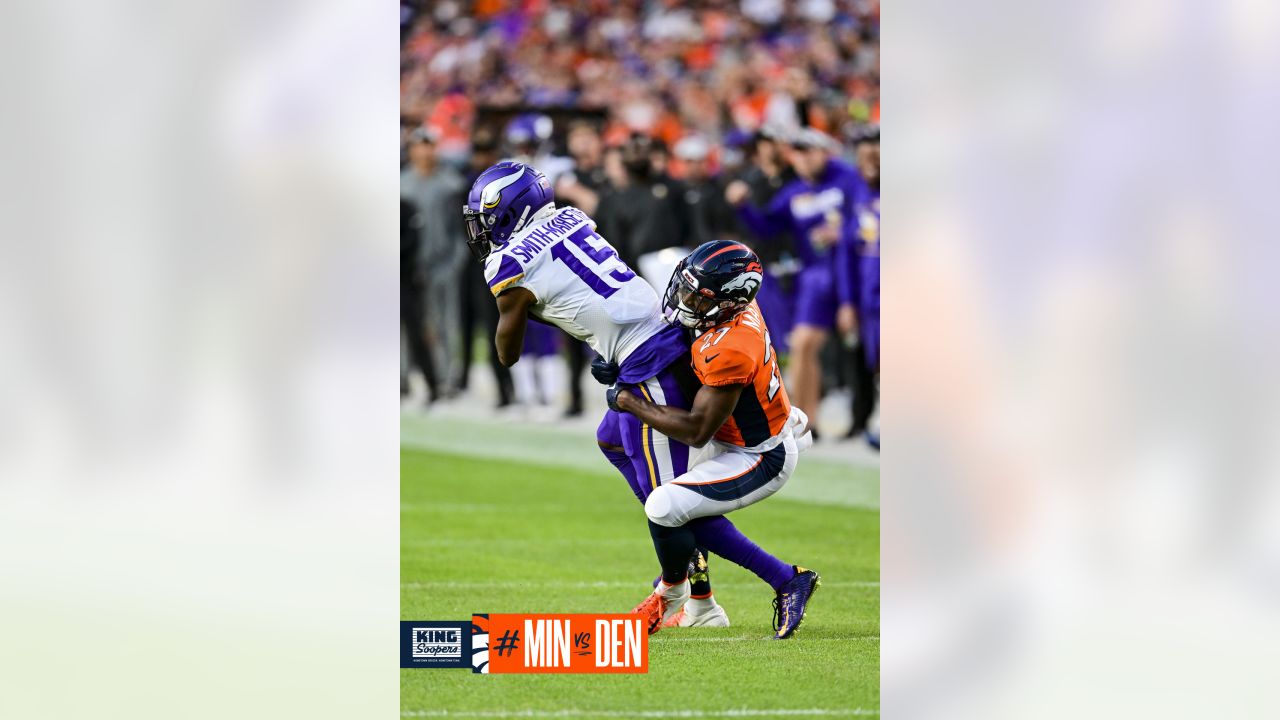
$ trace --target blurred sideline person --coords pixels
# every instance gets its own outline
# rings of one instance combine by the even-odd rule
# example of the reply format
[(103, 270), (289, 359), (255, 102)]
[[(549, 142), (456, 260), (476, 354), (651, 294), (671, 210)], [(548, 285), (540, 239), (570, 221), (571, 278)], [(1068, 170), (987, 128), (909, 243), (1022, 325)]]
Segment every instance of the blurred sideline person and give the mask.
[[(596, 213), (601, 197), (612, 190), (604, 166), (605, 153), (603, 141), (595, 124), (585, 120), (577, 120), (570, 123), (567, 138), (567, 148), (573, 163), (573, 171), (562, 174), (556, 184), (556, 196), (590, 215)], [(589, 361), (590, 350), (586, 343), (575, 339), (569, 333), (564, 333), (568, 367), (567, 383), (571, 399), (565, 413), (565, 417), (576, 417), (583, 413), (584, 406), (582, 378)]]
[(527, 327), (519, 361), (510, 367), (516, 391), (516, 400), (528, 408), (548, 407), (559, 400), (559, 392), (565, 386), (564, 367), (560, 354), (564, 333), (556, 327), (534, 322)]
[(582, 210), (589, 215), (596, 213), (601, 196), (611, 190), (604, 166), (605, 148), (598, 129), (591, 121), (577, 120), (570, 124), (567, 136), (567, 148), (573, 163), (573, 171), (562, 174), (556, 184), (555, 192), (557, 198)]
[(537, 167), (553, 184), (572, 171), (572, 162), (569, 158), (553, 155), (551, 139), (554, 129), (554, 122), (549, 116), (536, 113), (526, 113), (517, 116), (508, 123), (504, 130), (504, 139), (507, 145), (508, 159)]
[[(514, 388), (510, 370), (499, 361), (491, 340), (497, 325), (498, 315), (484, 280), (482, 269), (471, 263), (464, 262), (462, 297), (462, 363), (460, 381), (460, 390), (467, 391), (470, 384), (470, 372), (475, 352), (475, 333), (478, 326), (483, 329), (482, 335), (489, 343), (487, 350), (487, 361), (494, 375), (497, 394), (497, 408), (504, 408), (514, 401)], [(499, 148), (496, 136), (490, 129), (478, 128), (472, 139), (472, 153), (469, 159), (466, 182), (467, 187), (486, 169), (499, 160)]]
[[(751, 189), (741, 181), (730, 184), (726, 191), (726, 200), (738, 207), (739, 215), (754, 232), (763, 236), (790, 230), (801, 267), (796, 279), (795, 322), (789, 341), (791, 348), (791, 378), (796, 405), (812, 418), (817, 418), (821, 396), (822, 374), (820, 354), (835, 324), (838, 301), (836, 293), (834, 271), (836, 246), (857, 229), (853, 204), (865, 185), (857, 169), (832, 156), (835, 141), (819, 131), (806, 127), (791, 138), (791, 163), (798, 178), (785, 186), (764, 209), (747, 202)], [(816, 424), (811, 424), (816, 439), (818, 435)]]
[[(581, 411), (581, 388), (578, 379), (586, 363), (579, 361), (576, 372), (566, 373), (559, 365), (562, 333), (552, 327), (541, 326), (532, 328), (526, 336), (524, 360), (510, 368), (517, 399), (521, 404), (531, 408), (547, 406), (556, 401), (570, 379), (577, 388), (570, 388), (570, 405), (565, 414), (570, 417)], [(562, 179), (572, 175), (573, 162), (570, 158), (554, 155), (552, 139), (555, 128), (552, 118), (542, 113), (524, 113), (513, 118), (505, 127), (504, 134), (509, 161), (519, 162), (537, 168), (554, 185)]]
[(465, 189), (463, 177), (452, 167), (438, 160), (436, 144), (439, 135), (431, 128), (421, 127), (411, 133), (409, 141), (409, 163), (401, 172), (401, 195), (415, 206), (421, 234), (417, 263), (421, 272), (425, 311), (428, 329), (428, 346), (434, 353), (443, 395), (453, 396), (460, 376), (460, 303), (465, 249), (461, 248), (463, 233), (457, 212)]
[(735, 212), (724, 199), (724, 187), (711, 173), (711, 147), (706, 139), (698, 135), (690, 135), (679, 141), (672, 152), (683, 169), (682, 181), (684, 190), (681, 196), (688, 220), (688, 231), (682, 244), (695, 247), (714, 240), (725, 239), (735, 234), (738, 222)]
[(857, 167), (866, 184), (864, 191), (855, 199), (855, 209), (858, 225), (856, 234), (847, 238), (837, 249), (836, 274), (840, 306), (837, 316), (837, 328), (845, 338), (858, 340), (853, 359), (853, 422), (846, 436), (855, 437), (867, 432), (867, 440), (874, 448), (879, 449), (879, 436), (869, 432), (867, 426), (876, 402), (880, 336), (879, 299), (880, 283), (879, 130), (873, 127), (865, 130), (856, 137), (855, 146)]
[(401, 370), (400, 394), (403, 399), (410, 394), (409, 376), (415, 368), (422, 374), (427, 389), (427, 405), (435, 402), (440, 395), (433, 358), (425, 340), (426, 329), (423, 308), (423, 289), (422, 272), (417, 260), (420, 249), (420, 219), (414, 204), (402, 198), (400, 202), (401, 210), (400, 237), (400, 300), (401, 326), (408, 346), (409, 364)]
[[(789, 353), (790, 348), (788, 340), (793, 325), (795, 281), (798, 264), (793, 249), (782, 231), (764, 236), (757, 236), (735, 215), (739, 227), (737, 237), (752, 247), (760, 258), (765, 271), (765, 280), (757, 295), (756, 301), (771, 329), (774, 347), (781, 353)], [(796, 177), (779, 144), (784, 136), (781, 130), (772, 126), (764, 126), (750, 138), (748, 162), (740, 176), (749, 188), (749, 202), (758, 207), (767, 207), (775, 195)]]
[(686, 236), (688, 225), (682, 197), (683, 186), (657, 169), (653, 162), (655, 156), (662, 156), (654, 148), (661, 142), (636, 133), (622, 147), (619, 157), (624, 178), (616, 190), (602, 198), (595, 218), (599, 225), (601, 234), (609, 239), (625, 263), (634, 268), (640, 256), (679, 244)]

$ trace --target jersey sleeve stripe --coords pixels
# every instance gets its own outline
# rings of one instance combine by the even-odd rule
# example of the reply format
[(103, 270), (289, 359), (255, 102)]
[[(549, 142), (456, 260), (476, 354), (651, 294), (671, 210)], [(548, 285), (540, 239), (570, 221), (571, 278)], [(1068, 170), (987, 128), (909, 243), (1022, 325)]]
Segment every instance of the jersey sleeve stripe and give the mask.
[(488, 284), (495, 293), (499, 290), (495, 289), (504, 283), (508, 284), (523, 274), (523, 270), (519, 263), (513, 258), (508, 255), (504, 255), (501, 260), (497, 271), (492, 278), (488, 279)]
[(503, 291), (524, 277), (524, 272), (495, 284), (490, 283), (490, 288), (494, 296), (498, 295)]

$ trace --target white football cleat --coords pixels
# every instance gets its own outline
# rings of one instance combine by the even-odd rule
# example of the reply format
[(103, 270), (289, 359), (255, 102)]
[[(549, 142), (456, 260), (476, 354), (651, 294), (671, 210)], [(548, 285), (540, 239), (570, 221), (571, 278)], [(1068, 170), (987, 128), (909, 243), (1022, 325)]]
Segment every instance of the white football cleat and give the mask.
[(695, 603), (690, 602), (686, 604), (682, 610), (670, 619), (663, 623), (663, 627), (729, 627), (730, 623), (727, 613), (722, 606), (717, 604), (698, 613), (694, 608)]
[(729, 627), (731, 623), (723, 606), (717, 605), (709, 610), (700, 614), (692, 614), (687, 606), (679, 623), (679, 627)]

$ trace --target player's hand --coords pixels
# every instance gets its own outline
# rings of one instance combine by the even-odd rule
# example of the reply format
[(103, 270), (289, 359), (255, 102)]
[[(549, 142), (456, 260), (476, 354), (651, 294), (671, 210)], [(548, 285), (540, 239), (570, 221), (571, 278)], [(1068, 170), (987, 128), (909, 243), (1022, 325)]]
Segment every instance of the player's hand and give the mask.
[(820, 249), (826, 249), (835, 245), (839, 239), (839, 226), (825, 223), (813, 229), (810, 235), (810, 239), (813, 245)]
[(853, 337), (856, 333), (858, 328), (856, 314), (854, 306), (850, 304), (845, 304), (840, 306), (837, 313), (836, 322), (837, 328), (842, 336), (849, 337)]
[(629, 394), (625, 387), (617, 385), (613, 385), (606, 390), (606, 400), (609, 408), (617, 412), (627, 412), (619, 404), (619, 397)]
[(606, 361), (601, 355), (596, 355), (591, 364), (591, 374), (601, 385), (611, 385), (615, 384), (620, 373), (620, 369), (616, 362)]
[(734, 206), (742, 204), (750, 193), (750, 188), (743, 180), (734, 180), (726, 187), (725, 194), (725, 198), (728, 203)]

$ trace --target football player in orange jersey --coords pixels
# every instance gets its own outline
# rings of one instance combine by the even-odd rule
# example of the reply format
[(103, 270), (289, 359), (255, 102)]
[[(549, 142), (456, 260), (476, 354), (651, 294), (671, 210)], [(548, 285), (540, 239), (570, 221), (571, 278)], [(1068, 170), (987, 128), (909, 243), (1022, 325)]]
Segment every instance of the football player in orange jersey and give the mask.
[[(805, 413), (791, 404), (782, 382), (766, 325), (754, 300), (764, 276), (758, 257), (746, 245), (726, 240), (704, 243), (680, 263), (673, 274), (663, 302), (666, 320), (693, 330), (692, 363), (701, 384), (689, 409), (657, 404), (619, 385), (609, 389), (607, 396), (611, 409), (632, 414), (662, 434), (694, 447), (713, 446), (700, 463), (649, 493), (645, 505), (659, 559), (664, 569), (664, 580), (636, 610), (649, 618), (652, 625), (677, 610), (672, 605), (685, 601), (666, 581), (668, 565), (677, 577), (694, 551), (694, 533), (688, 524), (713, 518), (760, 501), (781, 489), (794, 470), (800, 452), (813, 443)], [(784, 568), (774, 585), (776, 639), (790, 638), (803, 619), (807, 604), (818, 584), (818, 573), (796, 566), (787, 566), (768, 556)]]

